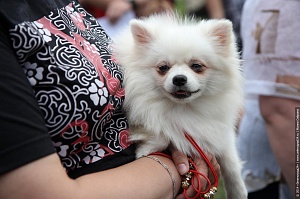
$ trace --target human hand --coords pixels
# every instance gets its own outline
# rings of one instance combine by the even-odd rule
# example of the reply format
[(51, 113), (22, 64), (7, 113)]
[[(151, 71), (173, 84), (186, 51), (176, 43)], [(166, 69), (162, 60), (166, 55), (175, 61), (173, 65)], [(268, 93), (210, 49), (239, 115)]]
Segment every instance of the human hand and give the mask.
[[(180, 175), (185, 175), (189, 170), (189, 165), (187, 156), (181, 152), (177, 150), (172, 150), (172, 158), (175, 164)], [(214, 184), (215, 180), (213, 175), (208, 166), (202, 157), (198, 157), (193, 159), (195, 164), (196, 165), (198, 170), (206, 176), (207, 176), (211, 183), (212, 184)], [(218, 176), (218, 179), (220, 176), (220, 166), (214, 156), (210, 154), (207, 154), (207, 157), (211, 164), (215, 170)], [(186, 191), (188, 197), (192, 197), (196, 195), (196, 191), (194, 190), (192, 186), (191, 186), (187, 189), (187, 193)], [(207, 180), (202, 177), (200, 177), (200, 182), (202, 186), (202, 190), (200, 191), (203, 191), (207, 189)], [(185, 199), (184, 195), (185, 194), (181, 193), (175, 198), (178, 199)], [(198, 183), (195, 178), (194, 181), (197, 187)]]

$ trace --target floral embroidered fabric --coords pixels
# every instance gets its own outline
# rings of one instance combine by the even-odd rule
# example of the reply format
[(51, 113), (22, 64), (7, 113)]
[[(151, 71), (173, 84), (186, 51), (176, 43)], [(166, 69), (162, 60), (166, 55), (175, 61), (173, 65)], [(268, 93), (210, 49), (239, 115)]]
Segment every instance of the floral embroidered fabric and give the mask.
[(101, 160), (108, 156), (121, 152), (131, 144), (127, 141), (128, 127), (126, 118), (122, 108), (124, 97), (124, 90), (121, 86), (123, 75), (118, 66), (112, 58), (110, 46), (112, 42), (101, 27), (97, 23), (96, 19), (89, 14), (76, 2), (71, 2), (60, 8), (49, 11), (48, 15), (33, 21), (25, 21), (14, 26), (10, 31), (11, 42), (19, 63), (27, 77), (32, 87), (40, 108), (53, 143), (67, 172)]

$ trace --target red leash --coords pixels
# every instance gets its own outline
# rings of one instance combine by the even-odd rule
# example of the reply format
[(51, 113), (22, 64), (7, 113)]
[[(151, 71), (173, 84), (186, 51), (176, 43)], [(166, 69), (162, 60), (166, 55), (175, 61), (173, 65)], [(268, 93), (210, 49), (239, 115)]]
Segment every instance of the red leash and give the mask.
[[(192, 144), (202, 157), (206, 163), (209, 167), (213, 175), (215, 180), (213, 186), (211, 184), (210, 180), (203, 174), (198, 171), (195, 164), (193, 163), (192, 163), (195, 169), (194, 171), (190, 171), (194, 173), (193, 177), (196, 176), (198, 184), (198, 188), (196, 189), (197, 188), (193, 185), (194, 183), (194, 179), (192, 178), (192, 185), (195, 190), (198, 193), (193, 198), (189, 198), (186, 194), (186, 189), (184, 189), (184, 192), (185, 198), (190, 199), (195, 199), (199, 196), (202, 198), (200, 199), (204, 198), (202, 197), (199, 195), (204, 194), (204, 197), (206, 199), (213, 198), (214, 193), (217, 191), (218, 183), (218, 176), (215, 170), (207, 157), (203, 151), (191, 136), (190, 136), (186, 133), (185, 132), (185, 136), (190, 143)], [(200, 176), (204, 177), (207, 180), (208, 186), (207, 190), (201, 192), (201, 189)]]
[[(187, 189), (189, 185), (185, 187), (183, 192), (186, 199), (198, 199), (196, 198), (207, 199), (214, 198), (214, 195), (217, 190), (218, 184), (218, 177), (216, 172), (209, 160), (203, 151), (195, 141), (192, 137), (185, 133), (185, 136), (187, 139), (195, 148), (203, 158), (210, 170), (211, 170), (215, 180), (213, 186), (211, 183), (207, 176), (206, 176), (202, 173), (198, 171), (196, 165), (191, 158), (188, 159), (190, 167), (189, 173), (182, 177), (185, 178), (189, 180), (191, 180), (191, 185), (197, 194), (193, 197), (191, 198), (187, 196)], [(200, 179), (201, 175), (207, 182), (207, 189), (203, 191), (201, 191), (201, 187), (202, 188)], [(156, 152), (158, 153), (151, 153), (154, 155), (159, 155), (172, 159), (169, 155), (162, 153)], [(196, 181), (198, 185), (195, 184), (195, 180)]]

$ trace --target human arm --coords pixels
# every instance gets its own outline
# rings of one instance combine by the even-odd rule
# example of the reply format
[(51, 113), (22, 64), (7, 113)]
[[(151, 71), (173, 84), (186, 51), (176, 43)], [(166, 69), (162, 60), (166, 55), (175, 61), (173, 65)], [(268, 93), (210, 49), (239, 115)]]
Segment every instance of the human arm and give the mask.
[(300, 101), (291, 99), (271, 96), (260, 96), (259, 101), (261, 113), (266, 123), (267, 130), (267, 134), (269, 139), (270, 145), (276, 159), (282, 171), (283, 176), (288, 185), (292, 194), (295, 189), (295, 158), (295, 141), (294, 143), (295, 135), (295, 107), (300, 107)]
[[(6, 174), (0, 175), (0, 198), (12, 199), (17, 198), (21, 199), (24, 198), (42, 198), (47, 199), (58, 198), (62, 199), (67, 198), (79, 199), (84, 198), (104, 198), (108, 199), (113, 198), (153, 198), (172, 198), (173, 188), (171, 179), (168, 173), (161, 165), (151, 159), (146, 158), (142, 158), (132, 162), (116, 168), (101, 172), (85, 175), (74, 180), (68, 177), (60, 162), (58, 157), (55, 153), (25, 165)], [(179, 189), (181, 180), (174, 164), (170, 159), (160, 156), (155, 156), (167, 165), (175, 180), (176, 193)], [(176, 165), (185, 164), (187, 160), (183, 154), (179, 152), (174, 152), (173, 157)], [(197, 159), (197, 165), (204, 174), (208, 175), (208, 171), (207, 167), (202, 159)], [(210, 156), (211, 161), (215, 168), (219, 171), (218, 166), (214, 158)], [(192, 195), (194, 194), (191, 188), (187, 194)], [(176, 199), (184, 198), (182, 193)], [(185, 174), (187, 168), (180, 170)], [(202, 184), (206, 184), (203, 180)]]
[[(142, 158), (117, 168), (101, 172), (91, 174), (80, 177), (74, 180), (69, 178), (61, 165), (58, 157), (55, 153), (23, 166), (0, 177), (0, 198), (4, 198), (8, 199), (15, 198), (42, 198), (46, 199), (55, 198), (79, 198), (103, 198), (107, 199), (112, 198), (163, 198), (172, 198), (173, 189), (171, 179), (168, 173), (159, 163), (147, 158)], [(176, 190), (179, 191), (180, 177), (172, 161), (167, 158), (158, 156), (159, 159), (168, 166), (176, 182)]]

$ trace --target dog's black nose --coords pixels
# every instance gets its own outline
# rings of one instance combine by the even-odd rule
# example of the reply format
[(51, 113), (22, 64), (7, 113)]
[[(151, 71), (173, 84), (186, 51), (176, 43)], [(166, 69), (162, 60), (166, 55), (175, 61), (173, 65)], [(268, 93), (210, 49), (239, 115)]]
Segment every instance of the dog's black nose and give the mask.
[(173, 77), (173, 84), (177, 86), (182, 86), (187, 83), (187, 77), (183, 75), (175, 75), (177, 76)]

